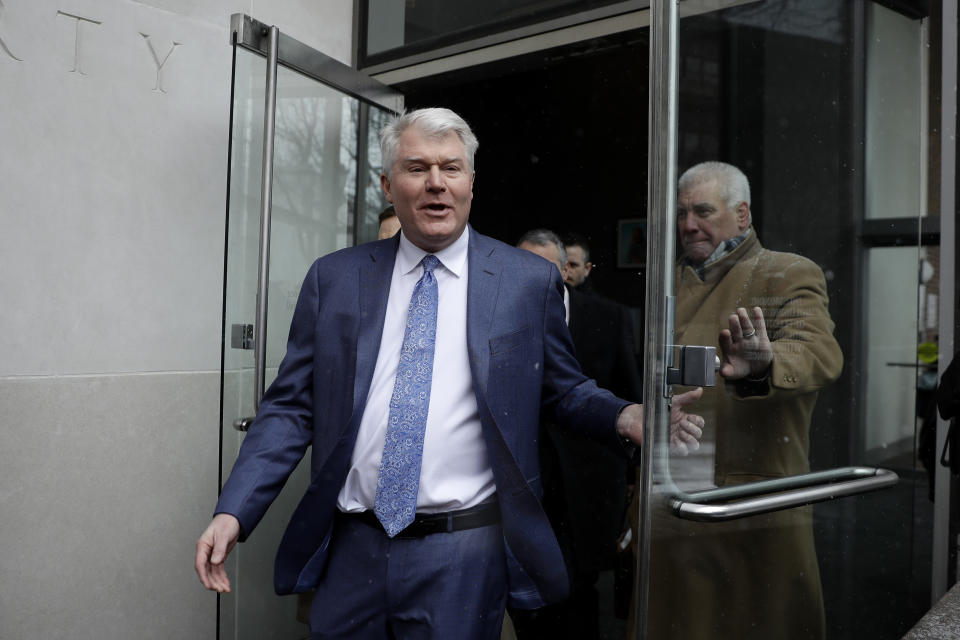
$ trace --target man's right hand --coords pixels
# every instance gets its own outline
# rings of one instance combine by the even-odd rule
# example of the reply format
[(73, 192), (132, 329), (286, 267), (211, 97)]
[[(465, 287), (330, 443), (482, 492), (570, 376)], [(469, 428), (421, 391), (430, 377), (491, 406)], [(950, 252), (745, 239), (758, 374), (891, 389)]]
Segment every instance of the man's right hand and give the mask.
[(223, 593), (230, 593), (230, 585), (224, 565), (226, 558), (237, 542), (240, 531), (240, 524), (236, 517), (230, 514), (220, 513), (215, 516), (196, 544), (196, 550), (195, 569), (203, 585), (208, 589)]
[(673, 396), (671, 400), (671, 416), (669, 428), (669, 444), (671, 452), (684, 456), (699, 449), (705, 423), (704, 418), (699, 415), (689, 413), (685, 410), (686, 406), (699, 400), (703, 394), (703, 387), (698, 387), (692, 390)]

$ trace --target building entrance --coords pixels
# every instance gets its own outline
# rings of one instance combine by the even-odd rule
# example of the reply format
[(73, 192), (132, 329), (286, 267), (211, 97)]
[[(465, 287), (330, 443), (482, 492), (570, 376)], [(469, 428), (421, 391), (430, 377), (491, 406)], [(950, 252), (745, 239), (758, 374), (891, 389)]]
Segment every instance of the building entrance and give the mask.
[[(734, 425), (724, 425), (721, 412), (700, 453), (682, 460), (665, 452), (653, 474), (650, 518), (655, 528), (647, 615), (649, 638), (692, 637), (701, 619), (703, 637), (752, 637), (740, 627), (722, 625), (726, 613), (771, 632), (758, 615), (724, 605), (746, 580), (752, 609), (775, 593), (815, 593), (809, 612), (821, 620), (809, 628), (783, 621), (813, 637), (850, 638), (900, 637), (929, 606), (932, 562), (929, 550), (934, 509), (928, 471), (917, 447), (921, 431), (932, 429), (928, 397), (934, 362), (917, 356), (938, 340), (939, 227), (925, 168), (934, 156), (925, 141), (930, 100), (937, 98), (925, 47), (937, 45), (936, 18), (868, 3), (810, 3), (760, 2), (679, 20), (677, 174), (699, 162), (718, 159), (740, 167), (751, 182), (753, 232), (764, 248), (806, 257), (822, 271), (829, 315), (844, 362), (842, 370), (820, 385), (791, 474), (856, 465), (892, 470), (900, 477), (893, 490), (786, 511), (790, 525), (774, 518), (744, 519), (730, 525), (690, 524), (655, 509), (665, 492), (730, 486), (749, 480), (727, 476), (728, 455), (757, 462), (774, 454), (752, 435), (729, 451)], [(650, 222), (647, 201), (649, 29), (640, 29), (397, 84), (411, 107), (447, 105), (465, 116), (481, 138), (472, 225), (511, 244), (526, 230), (541, 227), (588, 237), (596, 291), (643, 314), (650, 257), (637, 263), (629, 254), (629, 232)], [(778, 527), (787, 538), (808, 536), (815, 554), (805, 576), (733, 570), (729, 556), (708, 551), (733, 530), (761, 538)], [(712, 600), (678, 620), (668, 614), (676, 608), (658, 587), (668, 574), (706, 582), (696, 601)], [(600, 610), (610, 615), (600, 629), (618, 629), (612, 577), (602, 588)], [(788, 409), (770, 404), (767, 423), (750, 428), (777, 430)], [(699, 543), (667, 560), (670, 548), (690, 536)], [(784, 302), (775, 295), (755, 295), (759, 306)], [(754, 481), (779, 475), (768, 470), (749, 474)], [(783, 540), (775, 555), (797, 552)], [(811, 320), (792, 318), (796, 329)], [(680, 598), (688, 586), (669, 592)], [(675, 256), (684, 253), (679, 236)], [(722, 322), (706, 333), (719, 334)]]
[[(616, 489), (569, 490), (599, 464), (568, 472), (578, 445), (543, 436), (556, 450), (544, 454), (545, 504), (567, 549), (571, 576), (584, 578), (592, 630), (601, 637), (753, 637), (898, 638), (928, 607), (933, 563), (929, 480), (915, 446), (925, 422), (916, 398), (930, 364), (923, 344), (937, 339), (937, 208), (931, 195), (927, 125), (932, 89), (926, 46), (939, 47), (929, 19), (869, 3), (794, 3), (770, 0), (686, 18), (680, 22), (680, 47), (672, 63), (653, 69), (654, 80), (675, 69), (679, 98), (671, 117), (647, 114), (664, 92), (647, 81), (649, 52), (666, 30), (663, 26), (625, 31), (440, 75), (395, 83), (410, 107), (446, 105), (466, 116), (480, 137), (472, 223), (478, 231), (513, 244), (528, 229), (542, 227), (586, 237), (593, 266), (587, 316), (599, 337), (610, 337), (601, 308), (628, 319), (616, 333), (632, 337), (614, 349), (643, 367), (648, 436), (637, 470), (627, 470)], [(673, 388), (711, 383), (710, 357), (699, 381), (680, 370), (681, 347), (716, 349), (725, 365), (699, 408), (708, 424), (698, 449), (671, 440), (663, 416)], [(360, 229), (370, 220), (355, 210), (318, 234), (294, 234), (309, 255), (366, 239)], [(355, 131), (352, 144), (339, 144), (340, 169), (345, 149), (367, 148), (379, 111), (342, 102), (329, 132)], [(708, 159), (736, 165), (749, 181), (751, 194), (727, 188), (718, 173), (695, 179), (675, 198), (679, 172)], [(554, 616), (516, 613), (518, 637), (554, 637), (575, 630), (571, 604)], [(621, 497), (619, 525), (584, 549), (582, 531), (597, 533), (596, 511), (579, 510), (614, 494), (631, 484), (635, 503)], [(354, 184), (350, 197), (362, 201), (376, 162), (358, 151), (352, 180), (336, 183), (328, 162), (305, 184)], [(292, 221), (313, 208), (291, 196), (309, 192), (306, 186), (285, 199)], [(315, 90), (292, 75), (293, 105)], [(225, 393), (247, 373), (230, 371), (225, 357)], [(617, 576), (631, 566), (638, 570), (617, 588)], [(243, 402), (225, 396), (225, 404), (249, 414)], [(749, 353), (731, 346), (749, 339)], [(602, 559), (581, 567), (583, 557)]]

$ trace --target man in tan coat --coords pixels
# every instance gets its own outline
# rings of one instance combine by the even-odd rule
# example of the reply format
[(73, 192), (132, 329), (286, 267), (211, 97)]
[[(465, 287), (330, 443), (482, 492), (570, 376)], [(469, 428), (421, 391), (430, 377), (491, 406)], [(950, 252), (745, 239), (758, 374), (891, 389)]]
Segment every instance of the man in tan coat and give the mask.
[[(676, 344), (716, 345), (723, 360), (715, 388), (706, 389), (697, 407), (706, 423), (703, 448), (694, 456), (669, 460), (671, 478), (684, 490), (739, 484), (809, 472), (809, 425), (819, 389), (836, 379), (842, 370), (842, 353), (833, 335), (824, 276), (818, 265), (800, 255), (764, 250), (751, 224), (749, 183), (735, 166), (710, 161), (687, 170), (678, 182), (678, 233), (683, 251), (677, 270)], [(823, 601), (812, 529), (812, 510), (807, 506), (723, 523), (698, 523), (678, 519), (664, 510), (655, 512), (650, 565), (649, 639), (762, 639), (824, 638)], [(682, 615), (677, 615), (676, 603), (684, 603)]]

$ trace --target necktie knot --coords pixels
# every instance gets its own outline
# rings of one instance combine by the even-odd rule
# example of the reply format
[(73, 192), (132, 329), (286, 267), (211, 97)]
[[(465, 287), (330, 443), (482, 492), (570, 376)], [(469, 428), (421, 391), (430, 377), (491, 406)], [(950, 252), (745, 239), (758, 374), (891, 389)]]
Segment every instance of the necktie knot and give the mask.
[(435, 268), (440, 265), (440, 261), (434, 254), (428, 254), (422, 259), (421, 264), (425, 273), (432, 273)]

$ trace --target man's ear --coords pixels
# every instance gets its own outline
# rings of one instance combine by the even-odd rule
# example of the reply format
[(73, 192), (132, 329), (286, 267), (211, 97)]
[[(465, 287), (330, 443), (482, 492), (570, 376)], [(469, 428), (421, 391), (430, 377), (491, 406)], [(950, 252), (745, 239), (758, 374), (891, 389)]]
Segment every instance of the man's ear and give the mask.
[(736, 216), (738, 227), (741, 231), (745, 231), (751, 224), (750, 206), (745, 202), (740, 202), (736, 210)]
[(380, 177), (381, 186), (384, 193), (387, 201), (393, 204), (391, 192), (391, 186), (389, 178), (386, 174), (381, 174)]
[(584, 264), (585, 274), (585, 276), (589, 276), (590, 273), (592, 268), (592, 262), (589, 261)]

